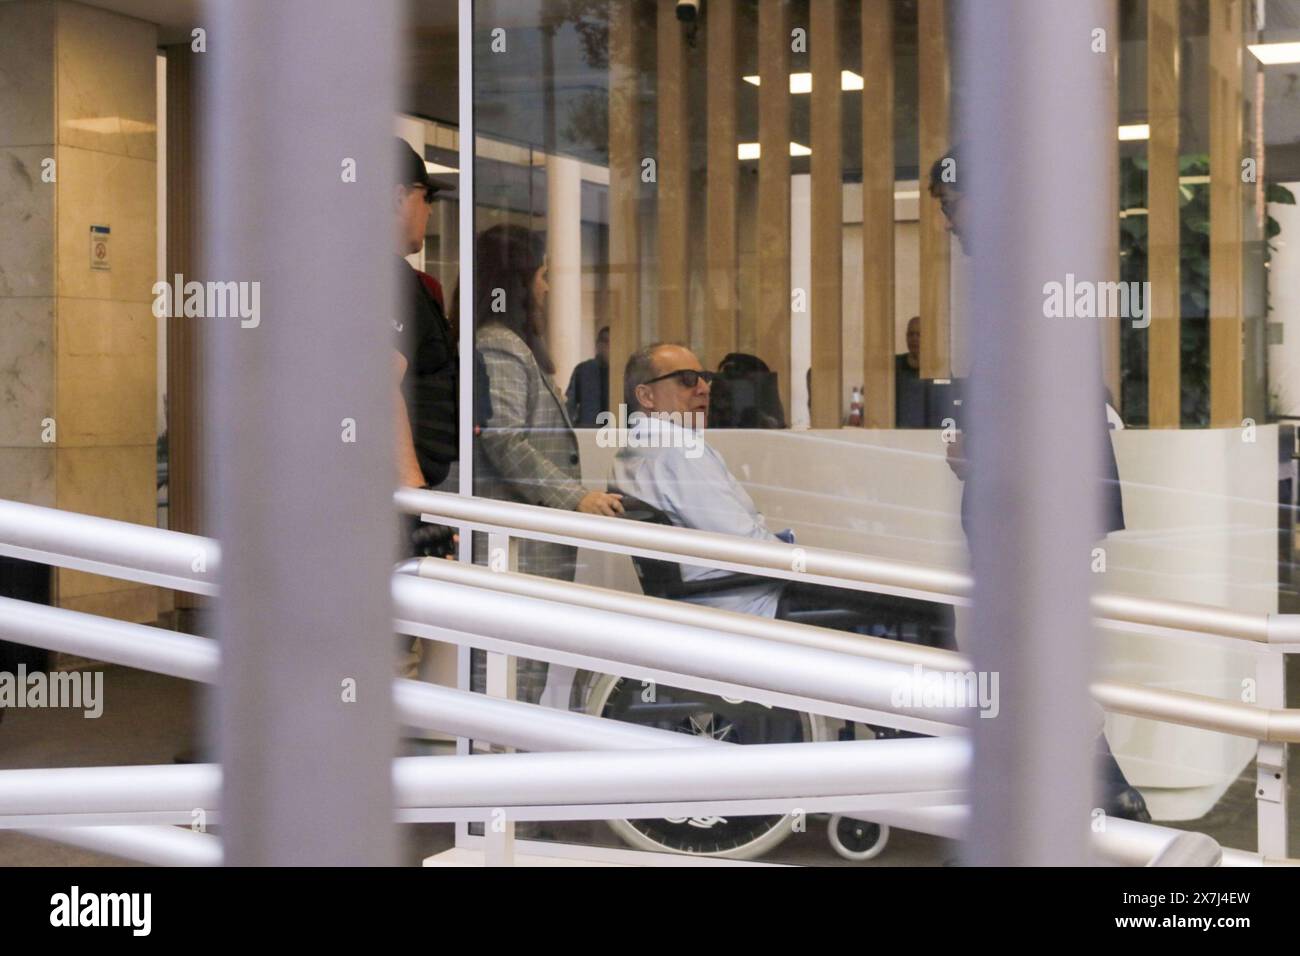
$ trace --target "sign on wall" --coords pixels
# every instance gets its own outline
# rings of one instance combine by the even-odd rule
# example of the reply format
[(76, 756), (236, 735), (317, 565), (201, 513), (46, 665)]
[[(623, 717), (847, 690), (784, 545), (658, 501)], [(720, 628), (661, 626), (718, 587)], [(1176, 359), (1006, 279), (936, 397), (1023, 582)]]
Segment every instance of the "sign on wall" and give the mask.
[(95, 225), (90, 225), (90, 269), (95, 270), (102, 270), (106, 271), (110, 269), (109, 244), (111, 230), (109, 226)]

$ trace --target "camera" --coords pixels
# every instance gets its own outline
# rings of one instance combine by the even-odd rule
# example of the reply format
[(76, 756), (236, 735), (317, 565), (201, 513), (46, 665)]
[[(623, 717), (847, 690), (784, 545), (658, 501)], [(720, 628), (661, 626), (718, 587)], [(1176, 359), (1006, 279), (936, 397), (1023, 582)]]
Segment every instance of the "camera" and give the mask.
[(676, 16), (678, 20), (687, 23), (694, 23), (698, 18), (703, 0), (679, 0), (676, 4)]

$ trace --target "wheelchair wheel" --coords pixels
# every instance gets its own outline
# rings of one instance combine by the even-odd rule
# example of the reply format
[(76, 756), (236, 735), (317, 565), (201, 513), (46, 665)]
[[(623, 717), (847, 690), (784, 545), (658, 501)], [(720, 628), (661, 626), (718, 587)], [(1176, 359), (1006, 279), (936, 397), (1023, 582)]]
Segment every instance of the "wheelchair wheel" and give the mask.
[[(597, 716), (678, 732), (705, 735), (739, 744), (768, 743), (792, 743), (827, 739), (824, 722), (819, 716), (743, 701), (731, 701), (710, 694), (655, 685), (652, 699), (647, 699), (649, 689), (640, 681), (598, 674), (589, 688), (586, 711)], [(628, 844), (639, 850), (692, 854), (738, 859), (752, 859), (776, 847), (792, 832), (793, 814), (723, 818), (716, 816), (606, 821), (613, 831)]]
[(847, 860), (858, 862), (869, 860), (883, 852), (889, 837), (889, 827), (844, 816), (840, 814), (833, 814), (828, 823), (828, 838), (832, 847), (838, 855)]

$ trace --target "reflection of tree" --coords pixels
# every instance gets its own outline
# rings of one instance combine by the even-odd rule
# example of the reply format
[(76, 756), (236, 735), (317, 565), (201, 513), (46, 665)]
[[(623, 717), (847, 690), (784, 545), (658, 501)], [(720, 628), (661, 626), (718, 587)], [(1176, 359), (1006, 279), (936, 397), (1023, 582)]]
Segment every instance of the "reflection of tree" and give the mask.
[[(558, 0), (559, 15), (550, 23), (549, 30), (556, 31), (565, 23), (572, 26), (580, 42), (586, 64), (594, 70), (607, 71), (609, 66), (609, 3), (628, 0)], [(603, 89), (586, 91), (573, 97), (566, 110), (566, 123), (563, 134), (566, 141), (577, 146), (584, 146), (599, 156), (608, 156), (608, 94)]]
[[(1189, 154), (1179, 158), (1179, 174), (1198, 181), (1180, 184), (1179, 241), (1180, 310), (1180, 374), (1181, 422), (1184, 427), (1207, 427), (1210, 423), (1210, 274), (1209, 157), (1205, 154)], [(1131, 210), (1144, 208), (1148, 200), (1148, 161), (1141, 156), (1120, 159), (1120, 208), (1129, 214), (1120, 219), (1121, 280), (1138, 283), (1148, 278), (1148, 216), (1132, 214)], [(1149, 423), (1147, 331), (1129, 323), (1121, 323), (1123, 416), (1129, 424), (1145, 425)], [(1279, 183), (1268, 184), (1265, 199), (1267, 203), (1296, 204), (1295, 196)], [(1274, 250), (1269, 241), (1280, 235), (1281, 225), (1269, 214), (1265, 221), (1265, 257)]]
[(567, 110), (567, 121), (564, 132), (567, 142), (588, 148), (597, 156), (607, 159), (609, 138), (609, 94), (602, 90), (584, 91), (572, 101)]
[[(582, 44), (585, 62), (594, 69), (604, 69), (608, 67), (608, 50), (609, 28), (608, 6), (611, 0), (561, 0), (560, 6), (563, 11), (559, 21), (571, 23)], [(612, 0), (612, 2), (626, 2), (626, 0)]]

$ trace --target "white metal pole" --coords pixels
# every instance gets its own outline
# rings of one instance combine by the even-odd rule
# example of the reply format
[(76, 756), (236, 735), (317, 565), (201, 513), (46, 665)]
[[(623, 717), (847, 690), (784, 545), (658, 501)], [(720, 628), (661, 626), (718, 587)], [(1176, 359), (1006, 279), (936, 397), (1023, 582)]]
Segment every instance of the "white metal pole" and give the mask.
[[(691, 801), (751, 800), (892, 793), (951, 793), (960, 790), (970, 759), (970, 743), (952, 737), (877, 741), (847, 741), (653, 750), (509, 754), (396, 758), (389, 767), (396, 807), (499, 807)], [(213, 764), (0, 770), (0, 816), (9, 821), (21, 815), (116, 814), (220, 809), (224, 821), (235, 811), (217, 797), (231, 790), (221, 785), (222, 769)], [(392, 806), (383, 808), (383, 815), (391, 820)]]
[(1107, 255), (1116, 214), (1109, 169), (1114, 160), (1116, 107), (1112, 57), (1118, 44), (1112, 0), (964, 2), (957, 36), (963, 45), (964, 141), (955, 169), (965, 249), (972, 255), (970, 448), (971, 472), (966, 493), (972, 523), (970, 541), (975, 585), (971, 658), (976, 671), (1000, 674), (1001, 706), (997, 720), (974, 720), (973, 818), (966, 850), (969, 862), (982, 865), (1078, 865), (1086, 862), (1086, 821), (1093, 802), (1092, 746), (1096, 733), (1086, 686), (1094, 663), (1090, 608), (1092, 550), (1100, 535), (1100, 442), (1104, 439), (1102, 381), (1096, 318), (1048, 318), (1047, 283), (1105, 280), (1113, 268)]
[[(515, 700), (517, 685), (517, 662), (515, 657), (488, 651), (485, 664), (486, 694), (488, 698), (507, 701)], [(486, 824), (484, 864), (492, 867), (513, 866), (515, 861), (515, 823), (500, 816)], [(489, 565), (494, 572), (513, 572), (517, 570), (517, 545), (508, 533), (494, 532), (488, 535)]]
[(123, 826), (42, 827), (23, 830), (26, 834), (55, 842), (74, 846), (141, 863), (170, 867), (182, 866), (191, 867), (219, 866), (222, 862), (222, 849), (219, 839), (211, 834), (170, 826)]
[[(473, 105), (473, 0), (457, 0), (458, 39), (458, 83), (459, 221), (458, 225), (459, 267), (458, 289), (459, 339), (459, 383), (458, 406), (459, 438), (458, 463), (458, 494), (467, 499), (473, 495), (474, 460), (474, 352), (475, 320), (474, 315), (475, 177), (476, 144)], [(458, 646), (456, 652), (457, 687), (466, 692), (470, 689), (471, 660), (469, 647)], [(463, 523), (459, 530), (458, 561), (472, 563), (473, 532)], [(460, 735), (456, 740), (457, 755), (469, 754), (469, 738)], [(468, 834), (468, 828), (459, 822), (456, 827), (457, 846)]]
[(384, 865), (397, 859), (389, 764), (395, 745), (391, 695), (391, 622), (385, 584), (395, 555), (396, 531), (390, 500), (395, 475), (391, 393), (396, 247), (393, 154), (399, 29), (398, 0), (279, 0), (234, 0), (212, 6), (208, 45), (213, 67), (207, 149), (214, 170), (204, 199), (212, 222), (209, 273), (215, 280), (256, 283), (261, 311), (255, 319), (207, 317), (213, 343), (209, 474), (213, 475), (214, 522), (224, 553), (216, 630), (223, 650), (219, 706), (226, 861), (233, 865)]
[[(1256, 791), (1258, 835), (1257, 850), (1268, 857), (1286, 857), (1288, 853), (1288, 747), (1284, 741), (1270, 742), (1261, 740), (1256, 754)], [(1258, 705), (1269, 708), (1284, 708), (1286, 703), (1286, 656), (1280, 651), (1275, 650), (1259, 656), (1257, 667)]]
[[(703, 688), (701, 680), (723, 685), (724, 696), (745, 696), (746, 691), (765, 690), (838, 706), (822, 713), (840, 713), (845, 707), (898, 715), (897, 725), (933, 733), (955, 732), (968, 711), (980, 706), (981, 698), (990, 700), (995, 687), (967, 678), (958, 686), (954, 679), (900, 664), (881, 661), (660, 620), (640, 619), (595, 608), (532, 599), (523, 595), (461, 586), (408, 575), (394, 575), (392, 583), (395, 615), (401, 632), (500, 650), (504, 644), (517, 648), (518, 656), (571, 666), (570, 655), (584, 659), (578, 666), (595, 667), (627, 677), (683, 680), (679, 686)], [(936, 681), (952, 690), (926, 694)]]

